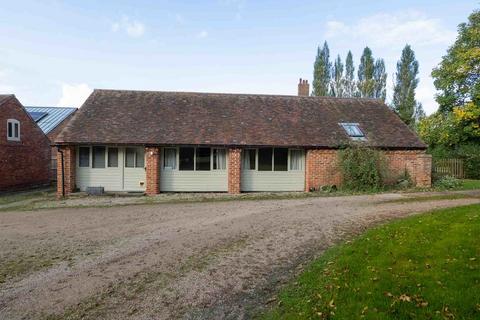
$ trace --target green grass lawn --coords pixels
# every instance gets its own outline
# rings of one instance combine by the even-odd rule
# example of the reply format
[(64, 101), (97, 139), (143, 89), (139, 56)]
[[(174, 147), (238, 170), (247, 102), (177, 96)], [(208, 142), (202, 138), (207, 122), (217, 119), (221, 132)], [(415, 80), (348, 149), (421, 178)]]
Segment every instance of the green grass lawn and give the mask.
[(465, 179), (463, 180), (462, 181), (462, 185), (461, 189), (464, 190), (469, 190), (480, 189), (480, 180), (477, 180)]
[(330, 249), (303, 272), (295, 282), (289, 285), (280, 292), (276, 306), (259, 317), (263, 319), (457, 319), (480, 319), (480, 205), (469, 206), (437, 211), (401, 220), (370, 230), (355, 240)]

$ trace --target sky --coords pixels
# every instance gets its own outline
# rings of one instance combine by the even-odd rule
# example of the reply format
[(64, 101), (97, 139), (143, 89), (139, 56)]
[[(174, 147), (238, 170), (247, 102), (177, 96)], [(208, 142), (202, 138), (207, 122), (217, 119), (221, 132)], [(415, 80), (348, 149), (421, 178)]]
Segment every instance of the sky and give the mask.
[(22, 1), (0, 0), (0, 93), (14, 93), (25, 106), (67, 106), (80, 107), (94, 88), (144, 90), (279, 94), (296, 95), (298, 79), (303, 78), (312, 81), (314, 60), (318, 46), (328, 41), (332, 61), (339, 53), (343, 61), (348, 51), (352, 51), (356, 70), (364, 47), (369, 45), (375, 58), (384, 58), (387, 70), (387, 102), (391, 100), (394, 72), (402, 50), (406, 43), (412, 46), (420, 65), (417, 99), (429, 115), (438, 108), (434, 100), (435, 90), (430, 73), (455, 40), (458, 23), (467, 21), (468, 14), (480, 6), (480, 2), (463, 0), (401, 1), (272, 1), (226, 0), (198, 1), (89, 1)]

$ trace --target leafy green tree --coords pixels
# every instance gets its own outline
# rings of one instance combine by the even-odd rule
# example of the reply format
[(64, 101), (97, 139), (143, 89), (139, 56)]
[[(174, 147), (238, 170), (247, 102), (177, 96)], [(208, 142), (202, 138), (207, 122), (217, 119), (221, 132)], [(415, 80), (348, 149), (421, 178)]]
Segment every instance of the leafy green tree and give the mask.
[(432, 71), (435, 86), (440, 93), (437, 95), (436, 99), (439, 104), (439, 110), (444, 113), (451, 112), (455, 106), (463, 106), (466, 102), (471, 101), (478, 107), (480, 107), (480, 10), (475, 10), (469, 17), (467, 23), (463, 23), (458, 26), (458, 35), (456, 41), (448, 50), (438, 67)]
[(383, 59), (377, 59), (374, 66), (374, 90), (373, 97), (377, 99), (381, 99), (384, 103), (385, 102), (386, 96), (386, 82), (387, 76), (385, 68), (385, 64)]
[(344, 96), (347, 97), (353, 97), (357, 95), (356, 92), (356, 86), (354, 73), (355, 67), (354, 69), (353, 58), (351, 51), (348, 51), (348, 52), (345, 63), (345, 77), (344, 92)]
[(406, 124), (411, 126), (414, 125), (420, 111), (421, 110), (416, 110), (418, 105), (415, 99), (415, 90), (418, 84), (419, 80), (417, 76), (418, 75), (419, 65), (414, 52), (408, 44), (407, 44), (402, 51), (401, 58), (397, 63), (395, 77), (395, 81), (393, 97), (393, 109)]
[(330, 85), (331, 75), (331, 63), (329, 60), (329, 50), (327, 42), (325, 40), (323, 48), (318, 47), (317, 54), (314, 65), (313, 86), (313, 96), (326, 96), (330, 95), (329, 89)]
[(358, 85), (359, 94), (361, 97), (372, 98), (374, 97), (375, 84), (374, 75), (374, 61), (370, 47), (365, 47), (360, 62), (358, 70), (358, 82), (357, 87)]
[(332, 77), (333, 79), (331, 87), (331, 92), (332, 96), (339, 97), (343, 97), (344, 95), (344, 87), (345, 81), (343, 73), (344, 69), (344, 66), (340, 57), (340, 55), (338, 55), (336, 60), (335, 60), (332, 72)]

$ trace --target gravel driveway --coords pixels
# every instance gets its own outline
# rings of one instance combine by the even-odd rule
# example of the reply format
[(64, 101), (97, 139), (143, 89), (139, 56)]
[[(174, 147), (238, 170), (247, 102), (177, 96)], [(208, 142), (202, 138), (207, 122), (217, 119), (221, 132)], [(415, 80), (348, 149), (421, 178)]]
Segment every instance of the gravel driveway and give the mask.
[(270, 301), (277, 288), (300, 270), (304, 264), (333, 244), (378, 222), (436, 208), (478, 203), (478, 199), (470, 199), (400, 202), (389, 201), (406, 196), (396, 194), (383, 194), (371, 196), (357, 196), (267, 201), (243, 201), (125, 206), (121, 207), (49, 210), (26, 212), (0, 212), (0, 258), (5, 260), (4, 266), (18, 271), (18, 276), (0, 282), (0, 319), (60, 318), (153, 319), (183, 318), (187, 319), (246, 318)]

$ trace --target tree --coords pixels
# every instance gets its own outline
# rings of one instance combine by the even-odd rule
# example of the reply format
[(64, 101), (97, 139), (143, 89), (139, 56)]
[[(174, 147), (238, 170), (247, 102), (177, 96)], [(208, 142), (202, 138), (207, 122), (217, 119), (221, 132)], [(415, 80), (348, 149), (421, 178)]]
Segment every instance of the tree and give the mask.
[(415, 99), (415, 90), (420, 80), (417, 78), (419, 67), (418, 61), (416, 60), (414, 52), (408, 44), (407, 44), (402, 51), (401, 57), (397, 64), (396, 68), (394, 89), (393, 98), (393, 109), (407, 125), (414, 125), (419, 111), (417, 111), (418, 105)]
[(354, 73), (355, 67), (354, 69), (353, 58), (351, 51), (348, 51), (348, 52), (345, 63), (345, 77), (344, 92), (344, 96), (347, 97), (352, 97), (356, 96), (356, 86)]
[(458, 26), (458, 35), (454, 44), (448, 49), (447, 53), (442, 59), (441, 63), (432, 72), (435, 87), (441, 92), (437, 95), (436, 99), (439, 104), (439, 110), (444, 113), (451, 112), (454, 107), (463, 105), (469, 101), (473, 102), (477, 107), (480, 107), (480, 11), (476, 9), (469, 17), (467, 23), (463, 23)]
[(362, 97), (373, 98), (374, 94), (375, 81), (373, 77), (374, 75), (374, 61), (371, 49), (366, 46), (363, 52), (358, 70), (358, 85), (359, 95)]
[(331, 70), (332, 66), (329, 60), (329, 50), (327, 42), (325, 41), (322, 50), (318, 46), (317, 53), (314, 65), (313, 88), (313, 96), (326, 96), (330, 94), (329, 90), (330, 84), (331, 74)]
[(340, 55), (338, 55), (336, 60), (335, 60), (332, 72), (332, 77), (333, 79), (331, 87), (331, 92), (332, 96), (339, 97), (343, 97), (344, 95), (344, 88), (345, 80), (343, 75), (344, 67), (344, 66), (341, 60)]
[(373, 97), (377, 99), (381, 99), (384, 103), (385, 102), (386, 96), (386, 82), (387, 76), (385, 68), (385, 64), (383, 59), (377, 59), (374, 66), (374, 90)]

